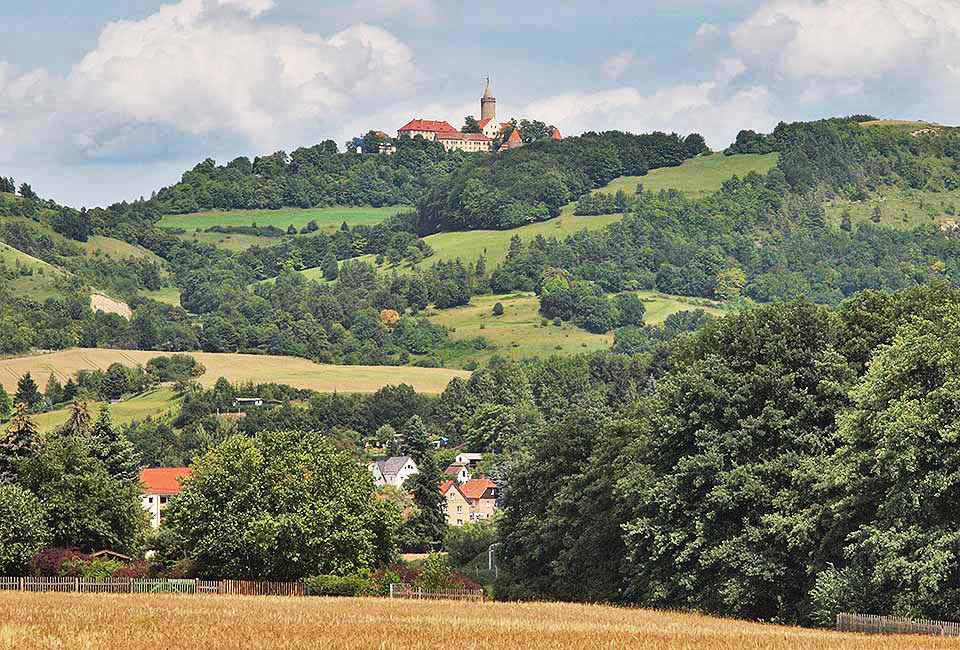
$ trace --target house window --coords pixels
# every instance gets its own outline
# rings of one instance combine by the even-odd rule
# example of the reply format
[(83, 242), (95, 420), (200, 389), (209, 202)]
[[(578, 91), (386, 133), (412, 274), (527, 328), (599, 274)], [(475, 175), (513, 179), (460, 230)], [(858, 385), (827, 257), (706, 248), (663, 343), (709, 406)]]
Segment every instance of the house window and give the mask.
[(457, 525), (461, 525), (463, 524), (463, 520), (461, 519), (457, 519)]
[(462, 506), (457, 505), (457, 511), (458, 513), (462, 513), (463, 509)]
[(160, 499), (160, 504), (166, 504), (167, 502), (167, 497), (163, 496), (161, 496)]

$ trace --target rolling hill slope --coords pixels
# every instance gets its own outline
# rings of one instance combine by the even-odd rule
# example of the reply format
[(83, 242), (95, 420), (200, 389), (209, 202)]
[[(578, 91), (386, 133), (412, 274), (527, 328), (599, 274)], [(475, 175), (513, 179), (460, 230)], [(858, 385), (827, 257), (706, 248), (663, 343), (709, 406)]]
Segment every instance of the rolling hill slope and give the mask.
[[(621, 214), (590, 216), (578, 216), (574, 214), (575, 202), (564, 207), (560, 217), (510, 230), (479, 230), (437, 233), (424, 238), (435, 254), (416, 265), (403, 264), (396, 268), (401, 272), (415, 268), (428, 268), (436, 262), (460, 259), (465, 262), (474, 262), (483, 255), (487, 260), (488, 268), (494, 268), (505, 259), (511, 237), (517, 236), (526, 242), (538, 236), (562, 238), (581, 230), (598, 230), (621, 219)], [(720, 189), (723, 182), (734, 176), (743, 176), (751, 172), (765, 173), (777, 165), (778, 153), (763, 155), (749, 154), (701, 156), (687, 161), (678, 167), (656, 169), (641, 177), (620, 177), (595, 192), (614, 193), (619, 190), (631, 193), (635, 191), (638, 183), (642, 183), (646, 191), (658, 191), (662, 189), (676, 189), (691, 196), (697, 197)], [(302, 271), (306, 277), (317, 280), (322, 279), (322, 268), (312, 268)], [(375, 256), (369, 255), (358, 258), (375, 264)], [(377, 267), (382, 270), (393, 269), (386, 263)]]

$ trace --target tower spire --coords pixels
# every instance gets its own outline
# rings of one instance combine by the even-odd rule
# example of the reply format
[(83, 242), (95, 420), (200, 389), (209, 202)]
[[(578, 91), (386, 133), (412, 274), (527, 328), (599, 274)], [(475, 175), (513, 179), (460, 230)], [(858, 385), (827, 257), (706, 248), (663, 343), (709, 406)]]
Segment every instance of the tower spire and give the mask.
[(481, 120), (486, 120), (495, 119), (496, 115), (496, 100), (490, 88), (490, 78), (488, 75), (485, 90), (481, 99)]

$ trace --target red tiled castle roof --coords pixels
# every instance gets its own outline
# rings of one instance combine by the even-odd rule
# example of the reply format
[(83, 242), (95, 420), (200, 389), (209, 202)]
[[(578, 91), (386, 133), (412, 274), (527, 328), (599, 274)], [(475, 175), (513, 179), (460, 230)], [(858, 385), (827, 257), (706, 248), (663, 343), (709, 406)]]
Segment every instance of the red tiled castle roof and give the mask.
[(458, 133), (457, 129), (445, 121), (431, 120), (413, 119), (404, 126), (399, 129), (400, 132), (407, 131), (417, 131), (443, 133)]

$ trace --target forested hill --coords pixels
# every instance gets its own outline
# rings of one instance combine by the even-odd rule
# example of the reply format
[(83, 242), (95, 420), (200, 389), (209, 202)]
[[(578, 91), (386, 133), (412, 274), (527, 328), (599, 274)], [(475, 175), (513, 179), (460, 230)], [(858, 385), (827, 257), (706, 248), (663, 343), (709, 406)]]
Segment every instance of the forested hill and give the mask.
[(440, 231), (486, 229), (509, 229), (559, 216), (562, 206), (620, 176), (642, 176), (652, 169), (676, 166), (706, 150), (704, 139), (698, 134), (692, 134), (683, 139), (675, 134), (656, 133), (639, 135), (613, 131), (599, 134), (591, 133), (561, 141), (541, 140), (519, 149), (488, 156), (472, 158), (452, 175), (447, 182), (433, 185), (418, 206), (418, 234), (425, 235)]
[[(601, 231), (576, 233), (563, 240), (541, 238), (515, 246), (503, 267), (495, 271), (490, 284), (497, 292), (537, 288), (545, 276), (556, 277), (559, 268), (567, 287), (586, 282), (594, 289), (570, 289), (576, 293), (609, 292), (648, 288), (690, 296), (735, 298), (744, 294), (762, 303), (801, 297), (830, 304), (863, 289), (901, 289), (946, 276), (954, 285), (960, 283), (960, 241), (954, 219), (960, 197), (960, 129), (861, 124), (848, 118), (781, 125), (770, 135), (742, 133), (731, 152), (780, 152), (778, 166), (766, 174), (729, 179), (718, 193), (696, 200), (677, 192), (585, 196), (578, 202), (578, 215), (625, 212), (625, 219)], [(911, 221), (883, 201), (883, 192), (908, 192), (925, 210)], [(861, 205), (871, 206), (872, 218), (854, 224), (850, 212)], [(827, 214), (834, 205), (848, 205), (834, 222)]]
[(415, 205), (429, 184), (443, 181), (450, 172), (462, 163), (466, 155), (461, 152), (445, 152), (442, 145), (421, 138), (397, 140), (395, 155), (361, 155), (351, 152), (339, 153), (335, 142), (329, 140), (314, 146), (297, 149), (288, 155), (283, 151), (256, 158), (239, 157), (221, 167), (210, 159), (205, 160), (183, 175), (181, 182), (158, 191), (149, 202), (162, 214), (186, 213), (214, 209), (276, 209), (284, 207), (304, 208), (333, 205)]

